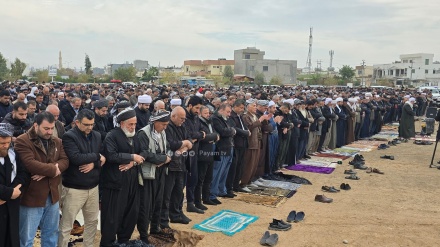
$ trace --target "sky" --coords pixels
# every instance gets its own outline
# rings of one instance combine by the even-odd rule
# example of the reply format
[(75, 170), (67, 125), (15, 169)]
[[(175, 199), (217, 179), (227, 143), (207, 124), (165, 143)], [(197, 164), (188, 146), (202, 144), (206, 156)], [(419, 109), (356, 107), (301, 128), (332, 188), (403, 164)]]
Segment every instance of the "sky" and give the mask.
[(312, 67), (316, 67), (318, 59), (322, 61), (322, 68), (328, 68), (330, 60), (329, 51), (334, 50), (333, 68), (340, 69), (343, 65), (358, 66), (364, 59), (366, 65), (388, 63), (399, 60), (399, 54), (422, 53), (434, 53), (434, 60), (440, 60), (440, 0), (339, 0), (335, 1), (313, 0), (194, 0), (186, 1), (172, 0), (1, 0), (0, 53), (9, 60), (20, 59), (32, 67), (38, 68), (58, 65), (58, 53), (62, 51), (63, 67), (77, 68), (84, 67), (85, 54), (89, 55), (93, 67), (103, 67), (110, 63), (132, 62), (136, 59), (147, 60), (152, 66), (182, 66), (184, 60), (233, 59), (234, 50), (252, 47), (265, 51), (265, 58), (274, 59), (297, 60), (299, 69), (305, 67), (308, 53), (309, 29), (313, 27)]

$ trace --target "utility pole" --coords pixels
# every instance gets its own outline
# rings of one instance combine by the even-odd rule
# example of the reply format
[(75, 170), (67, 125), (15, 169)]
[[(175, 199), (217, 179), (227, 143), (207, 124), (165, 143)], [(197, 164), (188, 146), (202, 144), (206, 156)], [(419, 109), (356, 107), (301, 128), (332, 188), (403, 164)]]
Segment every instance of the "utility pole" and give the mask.
[(364, 76), (365, 74), (365, 60), (362, 60), (362, 70), (361, 85), (364, 86), (365, 86)]

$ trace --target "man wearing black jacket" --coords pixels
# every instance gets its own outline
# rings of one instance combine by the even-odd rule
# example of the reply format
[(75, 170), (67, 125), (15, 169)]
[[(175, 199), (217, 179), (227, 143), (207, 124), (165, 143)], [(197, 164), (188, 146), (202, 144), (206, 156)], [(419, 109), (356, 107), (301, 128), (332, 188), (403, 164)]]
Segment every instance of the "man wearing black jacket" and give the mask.
[[(148, 229), (151, 224), (150, 234), (158, 234), (162, 232), (162, 230), (159, 225), (160, 221), (162, 202), (164, 191), (166, 171), (166, 165), (171, 161), (171, 157), (166, 153), (169, 149), (169, 145), (166, 138), (165, 129), (167, 128), (170, 118), (170, 112), (163, 111), (151, 116), (150, 120), (152, 123), (138, 131), (138, 136), (141, 146), (141, 155), (147, 159), (141, 166), (143, 177), (143, 186), (141, 186), (141, 203), (137, 225), (138, 230), (140, 234), (140, 239), (144, 242), (148, 244)], [(154, 169), (154, 177), (152, 175)]]
[(220, 139), (219, 135), (215, 131), (212, 125), (212, 120), (210, 117), (210, 109), (206, 106), (202, 106), (200, 109), (200, 116), (199, 116), (202, 129), (206, 134), (205, 138), (201, 141), (199, 145), (199, 149), (197, 161), (198, 175), (198, 180), (197, 185), (194, 192), (195, 198), (194, 203), (197, 208), (203, 210), (209, 209), (201, 203), (209, 205), (217, 205), (217, 204), (209, 200), (210, 192), (210, 186), (212, 181), (213, 173), (214, 151), (214, 143)]
[(32, 126), (28, 119), (27, 118), (27, 105), (22, 102), (18, 102), (13, 105), (13, 111), (10, 113), (6, 114), (5, 118), (3, 119), (3, 123), (8, 123), (12, 125), (14, 129), (13, 132), (13, 140), (20, 135), (24, 133), (32, 127)]
[(116, 117), (116, 121), (120, 127), (116, 127), (108, 133), (104, 142), (104, 152), (107, 162), (102, 168), (100, 189), (102, 193), (101, 208), (101, 241), (100, 246), (113, 246), (117, 236), (118, 243), (125, 243), (129, 241), (134, 230), (137, 221), (140, 204), (139, 191), (139, 172), (137, 164), (141, 163), (146, 159), (140, 155), (141, 149), (139, 141), (135, 131), (136, 123), (136, 114), (133, 109), (127, 108), (119, 113)]
[(58, 241), (58, 246), (64, 247), (68, 245), (72, 225), (79, 211), (82, 209), (85, 221), (84, 244), (85, 247), (93, 247), (97, 228), (99, 211), (99, 194), (98, 189), (100, 168), (105, 162), (105, 157), (99, 153), (102, 143), (100, 134), (96, 131), (92, 130), (94, 123), (94, 114), (91, 110), (85, 109), (79, 112), (76, 121), (76, 126), (63, 135), (63, 146), (67, 151), (66, 153), (69, 159), (69, 167), (63, 174), (62, 184), (65, 188), (61, 196), (62, 212), (62, 217), (60, 221), (60, 231)]
[(95, 124), (93, 128), (93, 129), (101, 134), (101, 139), (104, 140), (106, 136), (110, 129), (108, 126), (107, 116), (108, 112), (108, 101), (104, 99), (103, 99), (93, 103), (94, 112), (95, 116)]
[(183, 199), (183, 190), (185, 185), (184, 180), (187, 169), (185, 163), (187, 152), (191, 149), (193, 145), (188, 134), (182, 125), (186, 119), (186, 111), (181, 107), (175, 107), (171, 113), (171, 116), (169, 124), (166, 130), (166, 137), (172, 153), (171, 160), (168, 166), (168, 174), (165, 180), (166, 187), (164, 193), (162, 207), (160, 228), (169, 228), (169, 222), (174, 223), (188, 224), (191, 220), (183, 213), (181, 204)]
[(195, 198), (194, 191), (198, 182), (198, 178), (197, 157), (199, 145), (200, 141), (204, 139), (206, 135), (206, 132), (202, 130), (200, 120), (198, 116), (199, 114), (200, 108), (202, 105), (202, 99), (197, 96), (192, 96), (188, 102), (187, 108), (185, 109), (186, 113), (186, 120), (182, 125), (188, 134), (190, 139), (193, 143), (192, 149), (189, 150), (189, 156), (186, 161), (186, 165), (188, 170), (187, 177), (186, 190), (187, 208), (187, 212), (195, 212), (201, 214), (205, 213), (200, 209), (194, 206), (194, 202)]
[(232, 162), (234, 142), (234, 138), (236, 131), (233, 125), (232, 126), (233, 122), (227, 120), (231, 113), (231, 107), (227, 104), (222, 104), (219, 108), (217, 113), (214, 114), (212, 118), (213, 124), (215, 130), (220, 136), (220, 140), (216, 144), (216, 148), (215, 152), (218, 157), (214, 162), (213, 176), (213, 180), (211, 186), (211, 191), (210, 200), (218, 204), (222, 204), (216, 197), (219, 196), (233, 197), (233, 195), (228, 195), (226, 188), (226, 181), (228, 174), (229, 168)]
[(243, 171), (244, 164), (243, 159), (245, 150), (248, 148), (248, 138), (251, 132), (248, 129), (243, 123), (241, 116), (244, 112), (245, 106), (245, 101), (239, 99), (234, 102), (232, 106), (231, 117), (230, 115), (229, 121), (232, 122), (237, 134), (234, 137), (234, 148), (233, 157), (231, 165), (229, 169), (228, 176), (226, 182), (227, 196), (233, 196), (235, 190), (236, 192), (240, 191), (240, 182)]

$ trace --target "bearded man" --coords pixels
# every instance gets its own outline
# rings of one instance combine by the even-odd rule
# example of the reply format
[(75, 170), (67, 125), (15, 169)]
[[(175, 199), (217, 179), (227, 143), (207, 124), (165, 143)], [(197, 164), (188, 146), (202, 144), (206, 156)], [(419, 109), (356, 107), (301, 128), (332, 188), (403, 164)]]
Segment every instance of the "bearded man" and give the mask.
[(11, 147), (13, 132), (13, 128), (10, 124), (4, 123), (0, 123), (0, 204), (0, 214), (2, 217), (2, 224), (0, 224), (0, 246), (9, 247), (20, 247), (19, 238), (19, 205), (20, 201), (19, 197), (21, 194), (21, 186), (26, 184), (27, 176), (22, 164), (18, 158), (15, 152)]
[(117, 236), (117, 242), (121, 244), (129, 241), (135, 227), (137, 221), (140, 203), (139, 184), (140, 175), (137, 164), (142, 163), (145, 159), (140, 155), (141, 149), (139, 141), (135, 130), (137, 121), (136, 112), (131, 108), (127, 108), (119, 113), (116, 117), (116, 121), (119, 126), (109, 132), (104, 141), (104, 152), (106, 159), (106, 164), (102, 167), (101, 178), (101, 188), (102, 192), (101, 209), (101, 241), (100, 246), (113, 246)]
[(142, 95), (138, 97), (138, 104), (135, 108), (136, 115), (137, 119), (136, 130), (137, 131), (144, 127), (148, 125), (149, 119), (151, 115), (149, 109), (152, 100), (151, 96), (147, 95)]

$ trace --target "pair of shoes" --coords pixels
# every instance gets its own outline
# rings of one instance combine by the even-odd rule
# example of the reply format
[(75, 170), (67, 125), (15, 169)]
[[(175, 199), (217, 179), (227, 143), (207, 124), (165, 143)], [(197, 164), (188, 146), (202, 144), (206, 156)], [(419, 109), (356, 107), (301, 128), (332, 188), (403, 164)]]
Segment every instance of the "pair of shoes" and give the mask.
[(345, 190), (350, 190), (351, 188), (349, 184), (343, 183), (340, 185), (340, 189)]
[(394, 160), (394, 156), (386, 155), (382, 156), (380, 156), (380, 158), (385, 159), (387, 159)]
[(384, 172), (379, 170), (380, 169), (370, 167), (370, 169), (369, 167), (366, 171), (366, 173), (373, 173), (384, 174)]
[(344, 174), (355, 174), (358, 172), (351, 170), (353, 169), (348, 169), (350, 170), (346, 170), (345, 169)]
[(195, 207), (201, 210), (207, 210), (208, 208), (201, 203), (197, 203), (196, 202)]
[(365, 161), (362, 161), (353, 159), (353, 160), (349, 162), (349, 165), (354, 165), (352, 166), (357, 165), (364, 165), (365, 163)]
[(341, 191), (340, 190), (335, 188), (334, 186), (328, 187), (330, 186), (322, 186), (322, 190), (325, 191), (332, 193), (336, 193)]
[(211, 199), (211, 201), (217, 204), (217, 205), (222, 204), (218, 199)]
[(214, 205), (214, 206), (218, 204), (216, 203), (211, 200), (205, 200), (204, 199), (203, 204), (208, 205)]
[(296, 211), (291, 211), (288, 216), (287, 218), (287, 222), (294, 222), (296, 223), (304, 220), (305, 214), (305, 213), (301, 211), (297, 213)]
[(291, 229), (291, 224), (287, 223), (282, 220), (273, 219), (273, 222), (269, 224), (268, 230), (282, 231), (286, 231)]
[(344, 178), (354, 180), (358, 180), (361, 178), (355, 175), (356, 174), (351, 174), (351, 175)]
[(389, 146), (385, 144), (381, 144), (378, 146), (378, 150), (386, 149), (390, 147), (391, 146)]
[(192, 212), (200, 214), (204, 214), (204, 211), (198, 208), (192, 203), (191, 204), (187, 204), (187, 212)]
[(277, 244), (278, 240), (278, 234), (270, 234), (269, 231), (266, 231), (263, 235), (260, 241), (261, 246), (262, 245), (269, 246), (275, 246)]
[(315, 197), (315, 201), (325, 203), (329, 203), (333, 202), (333, 199), (331, 198), (329, 198), (324, 195), (316, 195)]

